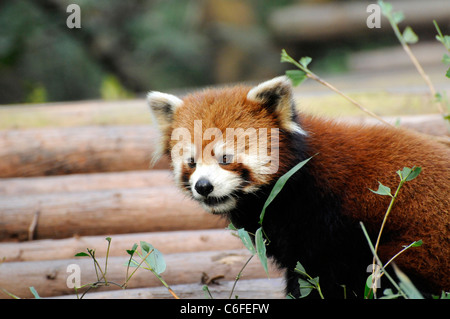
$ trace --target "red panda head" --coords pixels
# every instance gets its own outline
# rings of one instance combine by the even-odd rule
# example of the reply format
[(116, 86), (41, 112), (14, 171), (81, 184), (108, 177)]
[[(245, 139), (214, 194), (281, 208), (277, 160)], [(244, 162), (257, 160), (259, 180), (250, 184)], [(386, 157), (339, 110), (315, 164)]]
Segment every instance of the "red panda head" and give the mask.
[(263, 186), (270, 183), (287, 171), (286, 158), (289, 158), (289, 137), (294, 134), (307, 135), (298, 123), (292, 96), (290, 80), (283, 76), (263, 83), (253, 88), (241, 86), (221, 89), (210, 89), (188, 95), (182, 100), (172, 95), (158, 92), (150, 92), (147, 97), (153, 118), (160, 128), (162, 135), (159, 153), (169, 155), (177, 185), (213, 213), (226, 213), (234, 209), (238, 203), (241, 194), (255, 192)]

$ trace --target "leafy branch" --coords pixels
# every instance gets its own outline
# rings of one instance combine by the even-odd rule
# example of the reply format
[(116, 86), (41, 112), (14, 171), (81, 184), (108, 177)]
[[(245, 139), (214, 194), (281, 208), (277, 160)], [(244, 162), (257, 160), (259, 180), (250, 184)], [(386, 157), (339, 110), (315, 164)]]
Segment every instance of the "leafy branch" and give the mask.
[[(418, 37), (409, 25), (408, 25), (402, 33), (397, 25), (402, 22), (405, 18), (403, 13), (398, 11), (394, 12), (391, 4), (381, 0), (377, 1), (381, 9), (382, 14), (387, 18), (394, 32), (402, 47), (429, 88), (431, 95), (437, 100), (435, 100), (440, 113), (446, 118), (446, 113), (438, 94), (432, 82), (410, 49), (409, 44), (413, 44), (418, 42)], [(446, 47), (448, 49), (447, 45), (450, 45), (450, 40), (447, 35), (445, 38), (440, 31), (435, 20), (434, 23), (439, 34), (436, 38), (443, 43)], [(447, 72), (447, 77), (450, 77), (450, 68)]]
[[(447, 51), (450, 52), (450, 36), (446, 35), (443, 35), (435, 19), (433, 22), (438, 33), (438, 35), (436, 35), (436, 39), (443, 44)], [(450, 64), (450, 57), (448, 54), (444, 54), (442, 61), (444, 63), (447, 65)], [(449, 68), (446, 73), (446, 77), (449, 78), (450, 78), (450, 68)]]
[(301, 298), (307, 297), (315, 288), (319, 294), (321, 298), (321, 299), (325, 299), (321, 290), (321, 288), (319, 282), (319, 277), (314, 277), (316, 278), (311, 277), (306, 271), (304, 267), (299, 263), (298, 261), (294, 270), (297, 273), (303, 276), (306, 279), (299, 278), (298, 283), (299, 281), (300, 297)]
[[(107, 279), (107, 270), (110, 246), (111, 244), (111, 238), (107, 237), (108, 244), (105, 263), (104, 272), (95, 255), (95, 250), (87, 248), (87, 252), (81, 252), (74, 255), (77, 257), (84, 257), (86, 256), (92, 258), (97, 278), (96, 282), (83, 285), (80, 287), (74, 287), (78, 298), (81, 299), (92, 289), (97, 287), (114, 285), (123, 289), (127, 287), (128, 283), (139, 268), (142, 268), (151, 271), (161, 282), (168, 290), (169, 292), (174, 298), (179, 299), (179, 298), (161, 276), (161, 273), (165, 271), (166, 265), (162, 254), (149, 243), (142, 241), (140, 243), (141, 252), (137, 251), (138, 245), (134, 244), (131, 250), (126, 250), (130, 257), (126, 265), (127, 267), (124, 284), (118, 284)], [(78, 296), (78, 289), (88, 287), (81, 296)], [(135, 254), (141, 258), (140, 263), (133, 258)], [(136, 268), (130, 275), (129, 273), (130, 267), (134, 267)]]
[[(158, 279), (165, 286), (169, 292), (175, 299), (179, 299), (179, 298), (165, 280), (161, 277), (161, 273), (165, 272), (166, 266), (165, 261), (161, 252), (160, 252), (150, 244), (141, 240), (140, 244), (141, 252), (134, 250), (142, 260), (139, 263), (132, 258), (132, 254), (128, 266), (135, 266), (138, 268), (142, 268), (151, 271)], [(145, 263), (146, 267), (142, 264)]]
[[(407, 296), (401, 292), (401, 288), (397, 285), (393, 279), (387, 275), (385, 269), (392, 261), (411, 247), (418, 247), (422, 245), (422, 240), (416, 241), (405, 247), (388, 261), (385, 265), (383, 265), (377, 254), (382, 234), (386, 224), (388, 217), (399, 194), (400, 190), (405, 183), (414, 179), (420, 174), (422, 168), (418, 167), (409, 168), (404, 166), (403, 170), (396, 171), (400, 178), (399, 184), (393, 196), (390, 188), (379, 182), (379, 186), (376, 191), (369, 189), (371, 191), (376, 194), (384, 196), (390, 196), (391, 198), (388, 208), (384, 216), (378, 235), (375, 246), (373, 246), (363, 224), (361, 223), (362, 228), (374, 256), (373, 259), (373, 267), (372, 273), (369, 277), (371, 283), (370, 285), (366, 285), (365, 298), (369, 298), (376, 293), (376, 287), (375, 283), (380, 279), (383, 274), (386, 274), (389, 279), (404, 297)], [(381, 273), (376, 274), (376, 265), (381, 266)]]
[(309, 57), (302, 57), (298, 62), (290, 56), (288, 54), (284, 49), (282, 49), (281, 56), (281, 63), (285, 62), (290, 63), (296, 66), (300, 70), (287, 70), (286, 74), (291, 80), (294, 86), (298, 86), (300, 84), (305, 80), (309, 78), (325, 86), (346, 99), (347, 100), (364, 112), (380, 121), (381, 122), (389, 126), (393, 126), (387, 122), (379, 116), (363, 106), (355, 100), (349, 96), (342, 92), (332, 85), (324, 80), (314, 73), (308, 68), (309, 63), (313, 60)]

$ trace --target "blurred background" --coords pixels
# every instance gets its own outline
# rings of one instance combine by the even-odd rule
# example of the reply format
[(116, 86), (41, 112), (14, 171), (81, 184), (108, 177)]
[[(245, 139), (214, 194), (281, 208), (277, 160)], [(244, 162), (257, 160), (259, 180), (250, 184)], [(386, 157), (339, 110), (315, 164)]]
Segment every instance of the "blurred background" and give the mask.
[[(370, 70), (366, 58), (373, 60), (373, 72), (381, 65), (391, 62), (392, 53), (380, 61), (356, 54), (391, 46), (400, 47), (387, 21), (383, 17), (381, 28), (369, 29), (365, 22), (370, 13), (366, 12), (367, 5), (377, 1), (347, 0), (283, 0), (279, 1), (261, 0), (147, 0), (113, 0), (103, 1), (81, 0), (1, 0), (0, 5), (0, 104), (31, 103), (101, 99), (125, 99), (141, 97), (149, 90), (173, 90), (246, 81), (260, 81), (283, 73), (288, 66), (279, 62), (280, 50), (285, 47), (291, 56), (299, 58), (305, 55), (313, 57), (312, 69), (317, 73), (342, 74), (361, 69)], [(439, 64), (443, 50), (434, 38), (436, 32), (431, 20), (436, 19), (444, 33), (448, 33), (450, 18), (450, 0), (419, 1), (391, 0), (394, 6), (405, 13), (406, 21), (402, 26), (411, 25), (422, 43), (433, 42), (432, 46), (422, 49), (432, 57), (424, 60)], [(81, 7), (81, 29), (70, 29), (66, 26), (67, 6), (74, 3)], [(400, 56), (399, 63), (410, 64), (406, 56)]]

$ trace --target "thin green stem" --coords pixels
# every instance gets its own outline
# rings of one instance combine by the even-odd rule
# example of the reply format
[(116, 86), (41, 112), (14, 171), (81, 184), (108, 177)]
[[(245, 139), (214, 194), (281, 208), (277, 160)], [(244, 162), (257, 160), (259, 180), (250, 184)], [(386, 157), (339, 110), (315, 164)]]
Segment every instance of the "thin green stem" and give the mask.
[(241, 276), (243, 271), (251, 260), (255, 255), (253, 253), (243, 266), (238, 274), (239, 275), (237, 275), (232, 288), (229, 297), (229, 299), (231, 299), (237, 283), (239, 280)]
[[(434, 100), (437, 92), (435, 88), (428, 75), (427, 75), (415, 56), (412, 52), (408, 44), (405, 40), (396, 23), (391, 13), (385, 15), (391, 25), (394, 32), (402, 47), (423, 79), (427, 85)], [(438, 100), (437, 105), (439, 110), (441, 114), (445, 114), (444, 108)]]
[(107, 283), (107, 279), (106, 278), (108, 262), (110, 247), (111, 243), (111, 239), (112, 238), (108, 237), (106, 239), (108, 242), (107, 250), (106, 255), (105, 265), (104, 278), (106, 283)]
[(101, 281), (97, 281), (97, 282), (82, 286), (83, 287), (78, 287), (81, 288), (89, 285), (89, 288), (84, 292), (83, 293), (79, 299), (83, 299), (83, 298), (90, 290), (94, 288), (98, 288), (100, 286), (107, 286), (114, 285), (118, 287), (123, 288), (122, 285), (119, 284), (111, 281), (109, 282)]
[[(385, 270), (385, 268), (382, 263), (377, 254), (368, 234), (367, 230), (362, 222), (360, 222), (360, 225), (362, 229), (374, 257), (374, 258), (380, 267), (382, 271), (393, 285), (403, 297), (407, 298), (407, 297), (399, 286), (395, 281)], [(370, 289), (373, 290), (373, 288)], [(375, 261), (374, 264), (375, 266)]]
[[(125, 282), (123, 283), (122, 287), (125, 288), (128, 282), (131, 278), (141, 266), (142, 264), (145, 260), (153, 251), (153, 248), (152, 250), (148, 252), (144, 258), (143, 257), (140, 263), (139, 263), (135, 269), (131, 274), (131, 275), (127, 277)], [(132, 259), (132, 255), (128, 263), (128, 267), (126, 268), (128, 269)], [(127, 274), (128, 274), (128, 270), (127, 269)]]
[(282, 62), (288, 62), (295, 65), (298, 68), (305, 73), (307, 77), (325, 86), (341, 96), (350, 102), (364, 112), (375, 118), (386, 125), (394, 127), (393, 125), (387, 122), (383, 119), (363, 106), (355, 100), (342, 92), (332, 85), (321, 78), (306, 67), (301, 64), (288, 55), (284, 49), (282, 52)]
[[(160, 275), (156, 272), (154, 270), (151, 266), (147, 261), (146, 259), (151, 252), (153, 252), (153, 250), (151, 250), (143, 260), (149, 268), (145, 268), (151, 271), (160, 281), (168, 290), (174, 298), (179, 299), (180, 299), (171, 288)], [(141, 254), (138, 251), (138, 255), (142, 258)]]
[[(395, 193), (393, 196), (391, 194), (391, 201), (385, 214), (377, 239), (375, 246), (375, 252), (379, 251), (378, 250), (379, 245), (381, 237), (381, 235), (383, 231), (388, 217), (392, 209), (394, 203), (397, 198), (398, 194), (400, 189), (404, 183), (404, 181), (401, 181), (399, 184)], [(375, 264), (375, 259), (374, 262)]]
[[(93, 260), (94, 264), (94, 268), (96, 272), (97, 279), (99, 282), (102, 277), (107, 283), (106, 277), (100, 265), (95, 257), (95, 251), (93, 250), (88, 249), (88, 252), (91, 257)], [(99, 276), (98, 272), (99, 270), (102, 276)]]
[(396, 258), (404, 252), (413, 246), (416, 242), (413, 242), (413, 243), (405, 247), (390, 259), (384, 266), (385, 268)]

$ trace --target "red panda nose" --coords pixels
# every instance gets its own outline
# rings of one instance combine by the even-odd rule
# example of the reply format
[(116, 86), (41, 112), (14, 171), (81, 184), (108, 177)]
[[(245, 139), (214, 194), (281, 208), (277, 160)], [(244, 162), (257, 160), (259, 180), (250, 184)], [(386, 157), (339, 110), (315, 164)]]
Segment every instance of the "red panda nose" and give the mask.
[(210, 181), (204, 178), (202, 178), (198, 180), (195, 185), (195, 190), (201, 195), (206, 196), (210, 194), (213, 190), (214, 188)]

